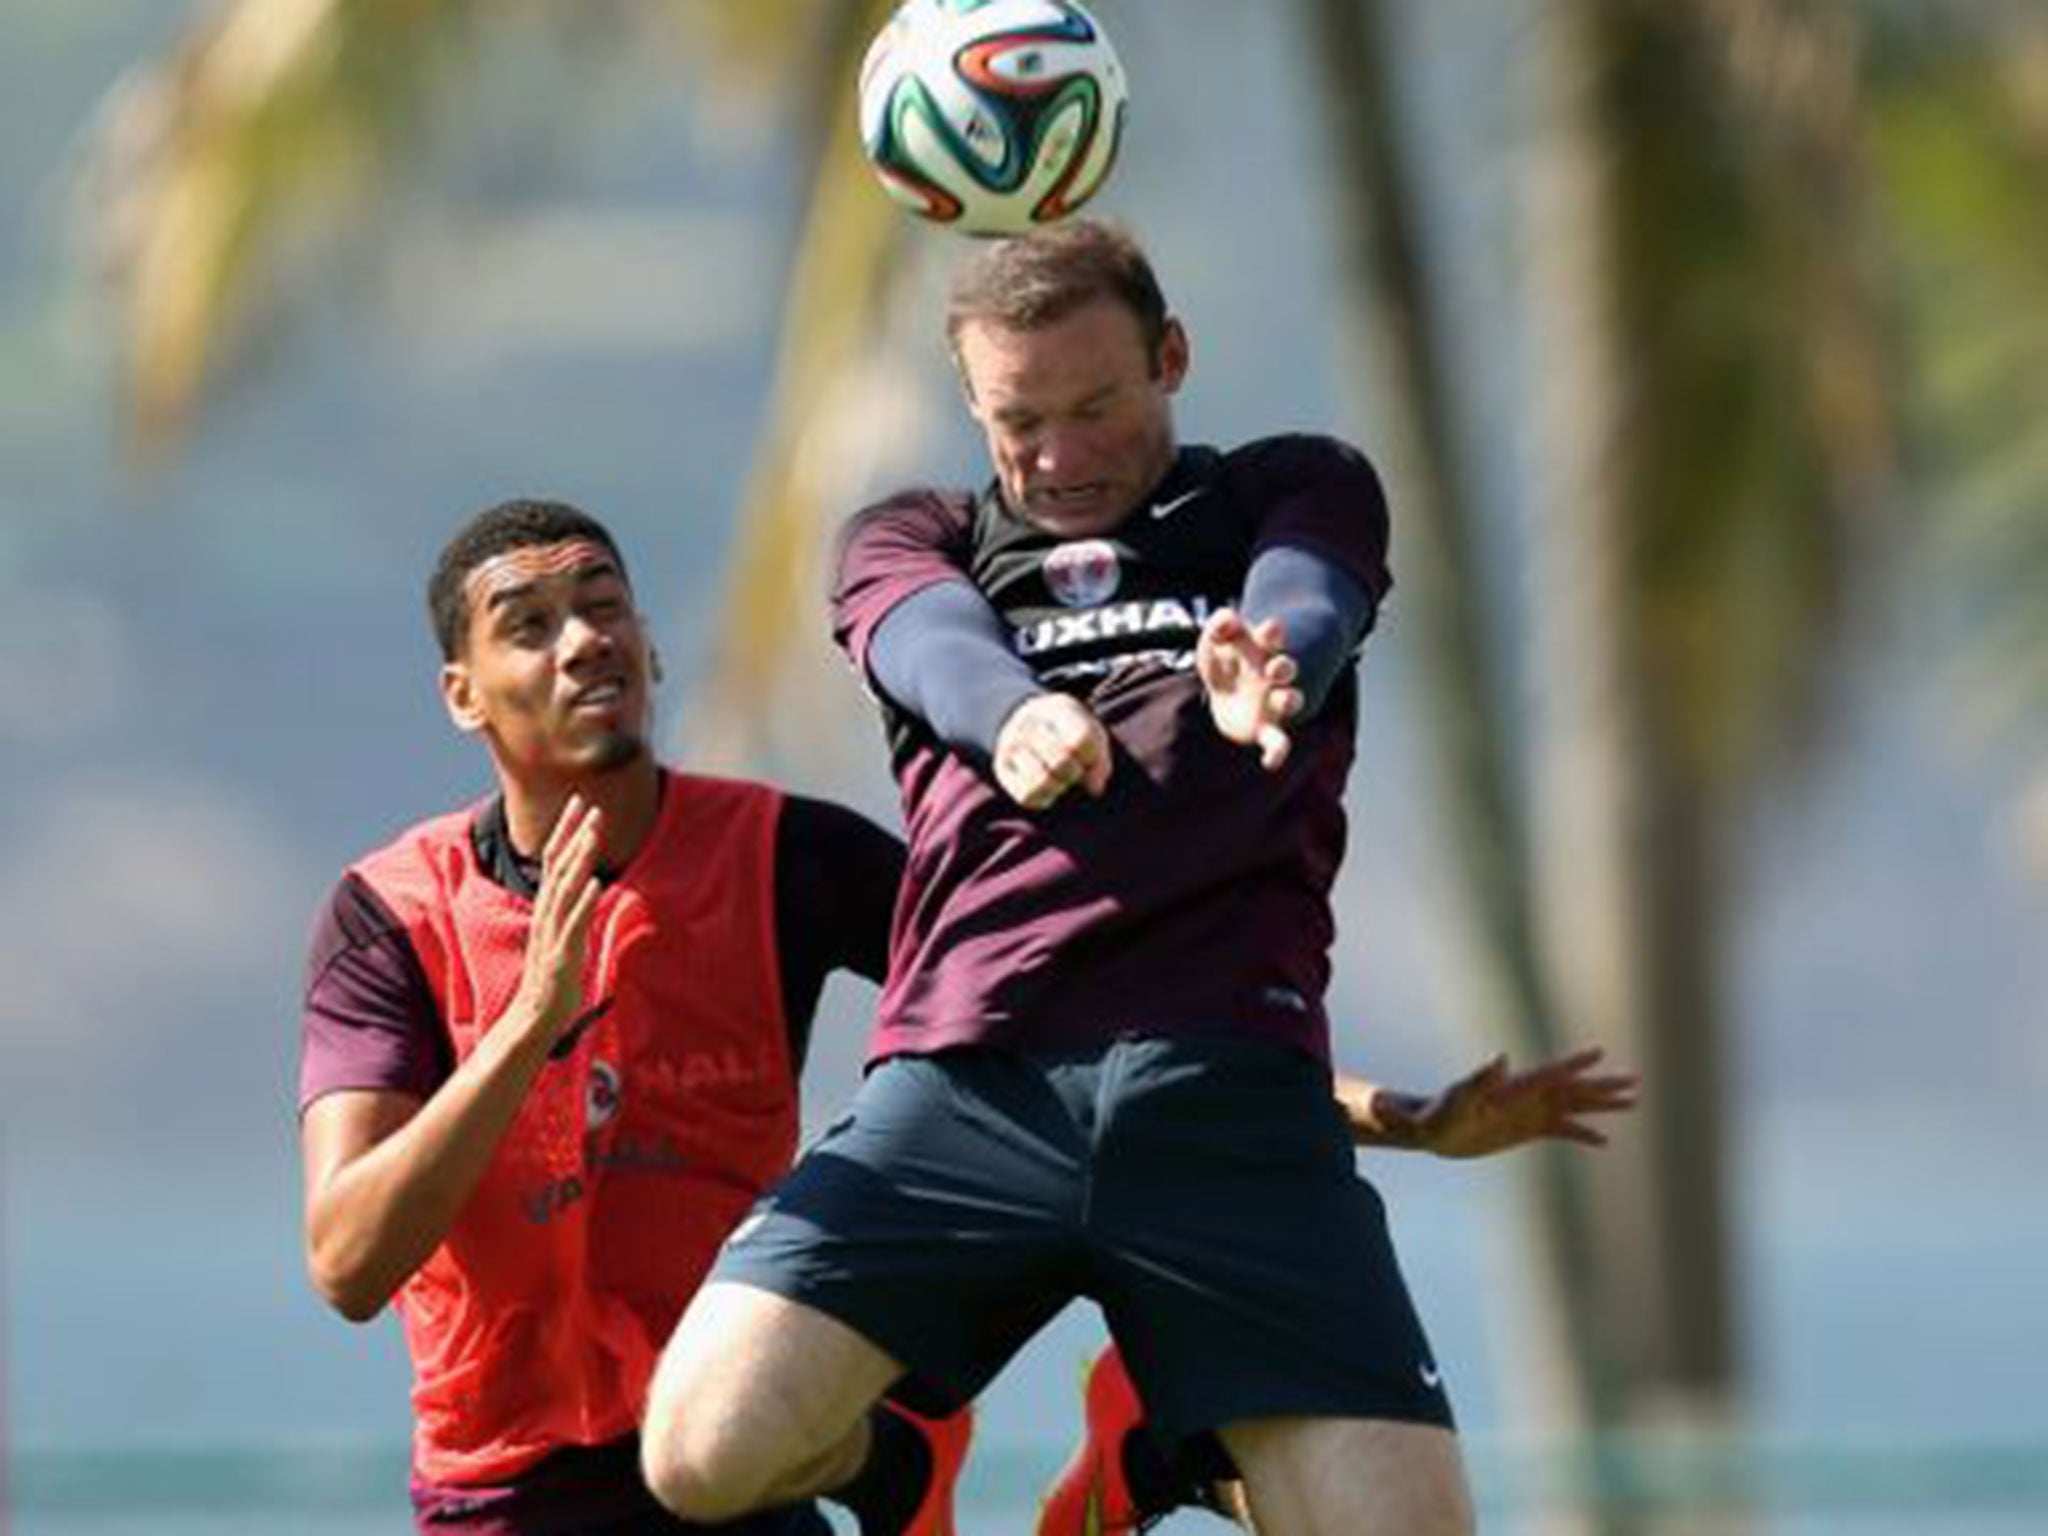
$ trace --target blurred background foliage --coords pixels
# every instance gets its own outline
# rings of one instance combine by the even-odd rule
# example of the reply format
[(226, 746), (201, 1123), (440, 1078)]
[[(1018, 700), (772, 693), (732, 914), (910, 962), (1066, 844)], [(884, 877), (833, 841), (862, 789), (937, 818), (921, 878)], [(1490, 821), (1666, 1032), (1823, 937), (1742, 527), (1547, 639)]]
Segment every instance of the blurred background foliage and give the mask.
[[(1761, 809), (1795, 795), (1855, 694), (1861, 661), (1901, 625), (1933, 635), (1947, 720), (1999, 766), (2017, 815), (2048, 787), (2048, 199), (2048, 16), (2027, 0), (1520, 0), (1498, 89), (1522, 103), (1523, 133), (1480, 178), (1518, 283), (1498, 315), (1524, 338), (1479, 363), (1450, 284), (1435, 178), (1445, 174), (1409, 72), (1420, 7), (1395, 0), (1276, 0), (1261, 12), (1298, 50), (1298, 97), (1231, 108), (1300, 112), (1322, 145), (1335, 314), (1363, 405), (1353, 432), (1389, 468), (1418, 709), (1458, 922), (1444, 1002), (1490, 1044), (1537, 1055), (1590, 1036), (1644, 1069), (1651, 1095), (1627, 1157), (1526, 1160), (1526, 1244), (1545, 1324), (1525, 1353), (1553, 1429), (1691, 1435), (1735, 1424), (1744, 1400), (1743, 1312), (1730, 1169), (1740, 1135), (1729, 983), (1731, 925), (1756, 876)], [(868, 183), (851, 127), (855, 67), (885, 0), (242, 0), (203, 7), (110, 93), (81, 147), (71, 190), (99, 317), (118, 357), (117, 415), (133, 472), (146, 481), (204, 439), (217, 404), (292, 371), (296, 322), (310, 310), (391, 304), (393, 212), (441, 197), (449, 165), (514, 167), (528, 185), (580, 130), (574, 94), (637, 88), (686, 57), (709, 119), (770, 119), (787, 146), (791, 240), (777, 344), (692, 718), (695, 756), (747, 766), (802, 752), (818, 728), (820, 566), (847, 487), (900, 475), (925, 406), (902, 361), (905, 334), (929, 332), (939, 256)], [(1742, 1499), (1710, 1521), (1587, 1498), (1558, 1522), (1608, 1530), (1743, 1528)], [(1477, 469), (1472, 442), (1505, 433), (1524, 467), (1508, 494)], [(1481, 368), (1514, 366), (1511, 414), (1484, 408)], [(1216, 239), (1232, 238), (1226, 187), (1210, 200)], [(1133, 68), (1136, 111), (1165, 84)], [(1100, 0), (1113, 33), (1140, 0)]]

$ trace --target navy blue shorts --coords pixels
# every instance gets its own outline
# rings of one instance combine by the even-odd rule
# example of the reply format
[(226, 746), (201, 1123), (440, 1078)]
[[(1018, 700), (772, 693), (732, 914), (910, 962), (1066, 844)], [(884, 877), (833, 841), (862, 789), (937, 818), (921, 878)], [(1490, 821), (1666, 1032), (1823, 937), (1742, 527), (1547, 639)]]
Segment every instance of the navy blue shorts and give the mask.
[(1126, 1359), (1163, 1446), (1179, 1452), (1238, 1419), (1282, 1415), (1383, 1418), (1450, 1426), (1451, 1411), (1388, 1238), (1380, 1197), (1355, 1171), (1353, 1147), (1324, 1065), (1278, 1044), (1223, 1037), (1120, 1039), (1096, 1054), (1033, 1059), (983, 1046), (889, 1059), (871, 1070), (850, 1106), (737, 1230), (717, 1261), (713, 1278), (753, 1285), (810, 1305), (848, 1324), (908, 1368), (905, 1402), (939, 1411), (972, 1400), (1030, 1336), (1077, 1295), (1095, 1299)]

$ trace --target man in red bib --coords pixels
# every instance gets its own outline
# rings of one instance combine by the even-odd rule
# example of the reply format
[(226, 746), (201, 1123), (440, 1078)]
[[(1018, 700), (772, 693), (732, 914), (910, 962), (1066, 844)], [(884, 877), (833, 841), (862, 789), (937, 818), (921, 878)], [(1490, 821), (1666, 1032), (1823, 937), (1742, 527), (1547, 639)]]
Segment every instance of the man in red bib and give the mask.
[[(413, 1501), (420, 1530), (496, 1536), (645, 1536), (691, 1530), (655, 1504), (639, 1478), (637, 1428), (658, 1351), (733, 1225), (791, 1162), (799, 1128), (797, 1077), (822, 979), (836, 968), (880, 979), (903, 852), (895, 838), (850, 811), (755, 784), (691, 776), (661, 767), (648, 747), (656, 663), (616, 545), (596, 521), (561, 503), (511, 502), (480, 515), (447, 546), (428, 590), (449, 716), (489, 749), (499, 793), (478, 805), (418, 824), (346, 871), (315, 929), (308, 972), (300, 1094), (308, 1267), (322, 1297), (357, 1322), (395, 1302), (414, 1369)], [(966, 1414), (932, 1423), (886, 1403), (875, 1412), (868, 1465), (830, 1497), (855, 1511), (864, 1536), (933, 1536), (951, 1530), (951, 1488), (969, 1436)], [(819, 1511), (802, 1502), (723, 1528), (751, 1536), (826, 1536)]]

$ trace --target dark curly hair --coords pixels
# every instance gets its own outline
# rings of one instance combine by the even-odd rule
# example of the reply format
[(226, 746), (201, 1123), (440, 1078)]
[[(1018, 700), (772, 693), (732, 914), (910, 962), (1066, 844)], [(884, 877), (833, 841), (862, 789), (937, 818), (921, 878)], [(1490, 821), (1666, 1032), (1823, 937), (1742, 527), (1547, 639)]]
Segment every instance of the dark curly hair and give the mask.
[(426, 590), (429, 617), (444, 660), (456, 660), (464, 650), (470, 617), (467, 596), (467, 579), (478, 566), (510, 550), (586, 538), (607, 549), (624, 578), (626, 564), (612, 535), (596, 518), (565, 502), (541, 499), (514, 499), (497, 504), (471, 518), (449, 541), (442, 550)]

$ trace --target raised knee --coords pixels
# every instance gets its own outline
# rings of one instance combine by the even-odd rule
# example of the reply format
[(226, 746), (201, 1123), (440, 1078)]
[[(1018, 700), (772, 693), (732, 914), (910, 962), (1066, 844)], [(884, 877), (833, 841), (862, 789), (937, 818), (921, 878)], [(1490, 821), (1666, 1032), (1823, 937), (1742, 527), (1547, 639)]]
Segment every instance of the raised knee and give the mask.
[(1383, 1530), (1391, 1536), (1476, 1536), (1476, 1520), (1470, 1497), (1459, 1468), (1452, 1466), (1433, 1477), (1425, 1475), (1412, 1484), (1390, 1491), (1373, 1512), (1382, 1522), (1369, 1528), (1376, 1532)]
[(1436, 1524), (1429, 1528), (1443, 1536), (1476, 1536), (1476, 1521), (1471, 1505), (1462, 1493), (1447, 1501)]
[(641, 1461), (643, 1478), (656, 1500), (684, 1522), (709, 1525), (733, 1520), (755, 1508), (760, 1491), (746, 1478), (747, 1469), (729, 1447), (720, 1446), (718, 1436), (693, 1435), (678, 1427), (658, 1432), (651, 1426), (642, 1438)]
[(1414, 1524), (1404, 1528), (1434, 1536), (1476, 1536), (1476, 1517), (1460, 1466), (1453, 1464), (1420, 1499), (1420, 1507), (1413, 1512)]

